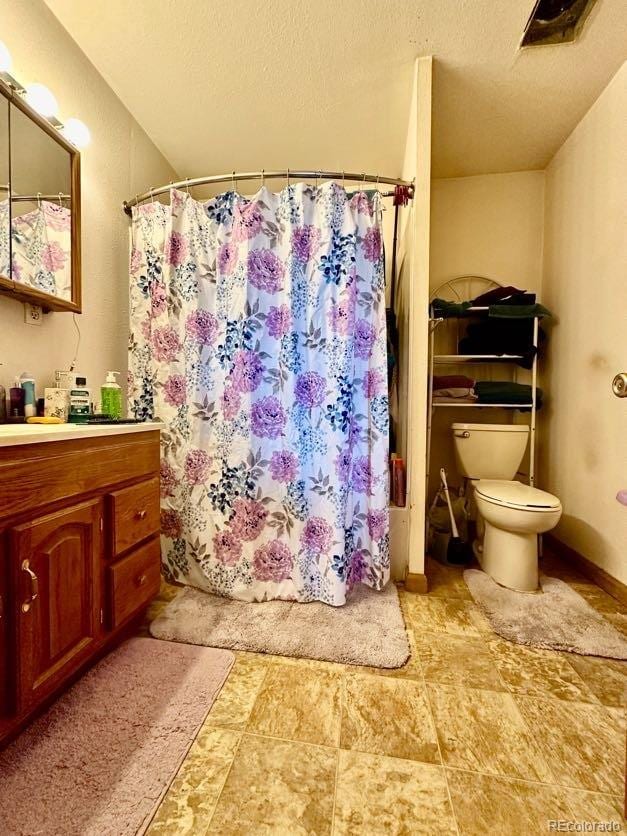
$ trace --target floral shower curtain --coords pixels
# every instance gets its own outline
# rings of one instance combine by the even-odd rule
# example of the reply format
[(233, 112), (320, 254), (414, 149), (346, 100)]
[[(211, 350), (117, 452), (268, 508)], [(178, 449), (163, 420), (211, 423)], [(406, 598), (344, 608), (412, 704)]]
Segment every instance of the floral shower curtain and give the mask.
[(383, 254), (378, 194), (359, 192), (351, 196), (334, 183), (315, 188), (300, 183), (275, 194), (264, 188), (251, 200), (231, 191), (200, 203), (185, 192), (171, 190), (169, 207), (155, 201), (133, 209), (130, 297), (129, 401), (135, 417), (163, 420), (161, 476), (163, 569), (168, 577), (211, 592), (252, 602), (277, 598), (343, 605), (351, 588), (360, 582), (380, 590), (389, 578), (388, 465), (388, 412)]

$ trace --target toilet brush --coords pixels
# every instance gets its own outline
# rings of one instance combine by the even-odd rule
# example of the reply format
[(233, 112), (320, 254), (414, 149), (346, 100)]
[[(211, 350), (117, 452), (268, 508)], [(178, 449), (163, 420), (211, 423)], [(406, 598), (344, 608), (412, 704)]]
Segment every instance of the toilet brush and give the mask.
[(468, 562), (468, 550), (466, 544), (460, 539), (454, 515), (448, 487), (445, 468), (440, 468), (440, 476), (450, 516), (452, 535), (449, 541), (447, 549), (447, 561), (452, 564), (464, 564)]

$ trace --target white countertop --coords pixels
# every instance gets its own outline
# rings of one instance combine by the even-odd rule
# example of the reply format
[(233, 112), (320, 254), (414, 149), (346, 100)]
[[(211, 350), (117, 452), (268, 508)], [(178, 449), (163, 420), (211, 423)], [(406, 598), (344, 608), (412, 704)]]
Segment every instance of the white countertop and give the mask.
[(160, 422), (145, 422), (139, 424), (95, 425), (67, 423), (63, 424), (0, 424), (0, 447), (85, 438), (101, 437), (160, 430), (164, 425)]

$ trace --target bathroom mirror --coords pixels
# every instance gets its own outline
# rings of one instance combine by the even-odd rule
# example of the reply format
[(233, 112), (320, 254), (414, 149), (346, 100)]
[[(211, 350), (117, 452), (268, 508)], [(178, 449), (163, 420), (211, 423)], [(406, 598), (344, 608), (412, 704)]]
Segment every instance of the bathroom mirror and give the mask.
[(0, 97), (0, 279), (10, 280), (10, 218), (9, 195), (9, 101)]
[[(20, 300), (40, 305), (45, 310), (81, 312), (80, 249), (80, 154), (47, 119), (40, 116), (14, 91), (4, 88), (1, 110), (7, 103), (8, 149), (4, 149), (0, 139), (0, 180), (5, 189), (6, 207), (0, 216), (3, 225), (0, 240), (0, 291)], [(3, 124), (0, 116), (0, 133)]]

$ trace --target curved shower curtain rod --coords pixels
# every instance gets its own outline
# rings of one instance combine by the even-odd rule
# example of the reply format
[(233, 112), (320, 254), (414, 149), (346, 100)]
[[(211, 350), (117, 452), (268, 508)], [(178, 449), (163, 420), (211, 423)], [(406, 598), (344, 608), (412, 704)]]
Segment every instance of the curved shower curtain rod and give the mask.
[[(123, 207), (125, 212), (130, 215), (132, 207), (174, 189), (188, 189), (196, 186), (229, 182), (234, 183), (240, 181), (274, 179), (309, 178), (331, 180), (347, 180), (356, 182), (382, 184), (397, 186), (406, 186), (409, 190), (409, 197), (413, 199), (414, 187), (413, 181), (406, 181), (401, 179), (363, 173), (337, 172), (319, 170), (315, 171), (293, 170), (287, 169), (279, 171), (232, 172), (228, 174), (191, 178), (161, 186), (153, 188), (124, 202)], [(383, 193), (383, 196), (392, 196), (394, 192)]]

